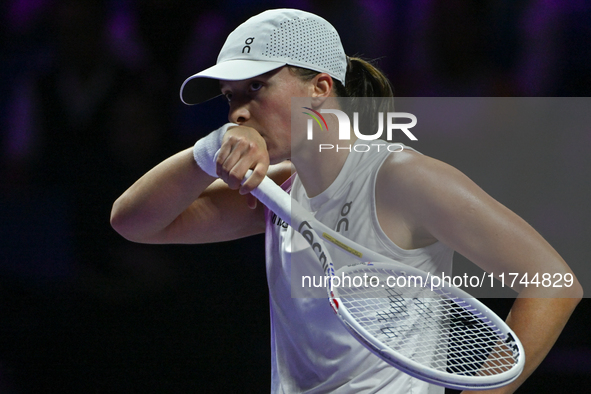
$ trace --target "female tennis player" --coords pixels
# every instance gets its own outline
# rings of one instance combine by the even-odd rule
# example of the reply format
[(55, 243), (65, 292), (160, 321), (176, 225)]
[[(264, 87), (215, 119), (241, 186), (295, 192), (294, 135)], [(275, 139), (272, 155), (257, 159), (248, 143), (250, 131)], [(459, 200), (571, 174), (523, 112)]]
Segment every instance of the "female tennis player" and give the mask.
[[(111, 225), (128, 240), (146, 243), (203, 243), (223, 241), (266, 232), (267, 271), (271, 311), (272, 365), (272, 393), (444, 393), (444, 388), (427, 383), (400, 372), (369, 352), (345, 330), (323, 297), (292, 297), (291, 272), (323, 275), (312, 252), (291, 241), (294, 231), (262, 207), (249, 193), (268, 175), (325, 223), (354, 241), (389, 257), (429, 272), (450, 274), (454, 249), (488, 272), (573, 274), (567, 264), (534, 229), (483, 191), (455, 168), (409, 149), (383, 149), (372, 154), (343, 149), (319, 151), (310, 147), (305, 127), (292, 127), (292, 97), (302, 97), (311, 112), (333, 107), (335, 97), (392, 97), (389, 81), (369, 63), (346, 56), (336, 30), (323, 18), (303, 11), (282, 9), (267, 11), (246, 21), (230, 34), (221, 51), (216, 65), (187, 79), (181, 90), (182, 101), (193, 105), (221, 93), (229, 100), (229, 123), (198, 141), (195, 146), (172, 156), (145, 174), (113, 204)], [(583, 294), (575, 278), (572, 286), (559, 288), (522, 287), (506, 321), (522, 341), (526, 355), (526, 365), (518, 380), (493, 392), (508, 393), (515, 391), (547, 355)], [(339, 144), (337, 133), (322, 133), (313, 131), (325, 144)], [(324, 114), (328, 130), (338, 130), (336, 116)], [(249, 168), (254, 173), (241, 185)]]

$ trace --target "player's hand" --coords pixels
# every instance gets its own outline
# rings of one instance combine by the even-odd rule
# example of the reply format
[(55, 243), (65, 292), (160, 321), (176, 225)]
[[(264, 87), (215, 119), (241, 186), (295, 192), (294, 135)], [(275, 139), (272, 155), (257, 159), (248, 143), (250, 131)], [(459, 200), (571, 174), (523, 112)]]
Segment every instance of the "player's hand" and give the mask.
[[(248, 193), (260, 184), (267, 173), (270, 161), (265, 141), (259, 133), (253, 128), (246, 126), (236, 126), (228, 129), (223, 138), (223, 142), (218, 155), (216, 163), (216, 173), (231, 189), (238, 190), (243, 195), (248, 194), (248, 203), (251, 208), (256, 207), (256, 199)], [(242, 180), (249, 169), (253, 169), (253, 173), (245, 183), (241, 185)]]

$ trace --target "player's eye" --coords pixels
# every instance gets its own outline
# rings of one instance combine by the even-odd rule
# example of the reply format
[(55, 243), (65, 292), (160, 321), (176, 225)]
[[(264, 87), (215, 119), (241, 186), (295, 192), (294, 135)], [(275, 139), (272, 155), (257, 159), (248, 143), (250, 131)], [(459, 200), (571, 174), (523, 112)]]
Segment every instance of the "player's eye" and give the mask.
[(263, 86), (263, 84), (259, 82), (252, 82), (250, 85), (250, 90), (252, 91), (256, 91), (260, 90)]
[(232, 97), (232, 93), (230, 92), (225, 92), (227, 93), (223, 93), (223, 94), (228, 102), (231, 102)]

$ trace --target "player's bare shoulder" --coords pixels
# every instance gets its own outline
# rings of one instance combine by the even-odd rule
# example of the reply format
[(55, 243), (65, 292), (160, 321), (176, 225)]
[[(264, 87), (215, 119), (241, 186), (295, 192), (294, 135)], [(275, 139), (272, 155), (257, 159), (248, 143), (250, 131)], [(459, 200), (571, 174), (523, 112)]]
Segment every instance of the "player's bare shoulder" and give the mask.
[[(404, 150), (390, 154), (383, 164), (378, 173), (376, 188), (376, 196), (387, 194), (390, 200), (401, 202), (405, 200), (407, 204), (425, 202), (425, 199), (429, 199), (451, 188), (474, 187), (473, 183), (462, 173), (452, 166), (441, 161), (410, 149)], [(403, 208), (410, 208), (408, 205)]]
[(436, 239), (430, 230), (430, 222), (440, 216), (442, 212), (449, 212), (460, 200), (468, 198), (474, 194), (475, 185), (463, 174), (452, 166), (438, 160), (409, 149), (390, 154), (383, 164), (378, 173), (375, 192), (377, 211), (380, 224), (393, 241), (410, 247), (419, 247), (433, 243)]
[(378, 173), (376, 187), (376, 193), (380, 195), (385, 193), (390, 195), (391, 199), (395, 196), (399, 199), (406, 195), (415, 194), (425, 181), (425, 180), (431, 178), (433, 174), (442, 170), (438, 161), (430, 157), (426, 156), (411, 149), (405, 149), (391, 154), (385, 159)]

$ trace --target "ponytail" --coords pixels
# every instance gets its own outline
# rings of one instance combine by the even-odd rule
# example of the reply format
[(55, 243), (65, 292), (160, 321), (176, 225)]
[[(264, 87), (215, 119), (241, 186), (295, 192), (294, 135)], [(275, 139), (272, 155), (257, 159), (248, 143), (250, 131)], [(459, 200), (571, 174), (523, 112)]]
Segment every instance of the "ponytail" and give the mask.
[(388, 79), (379, 69), (369, 62), (357, 57), (348, 57), (348, 62), (347, 67), (345, 87), (339, 81), (335, 81), (336, 87), (336, 92), (339, 97), (347, 97), (351, 98), (358, 97), (394, 97), (392, 86)]
[(394, 112), (393, 88), (389, 80), (379, 69), (369, 62), (357, 57), (348, 58), (348, 62), (345, 87), (339, 81), (335, 81), (335, 90), (342, 110), (347, 113), (351, 121), (353, 121), (353, 113), (357, 111), (359, 118), (359, 126), (362, 132), (371, 134), (376, 132), (379, 128), (379, 119), (378, 114), (382, 112), (382, 116), (389, 112)]

